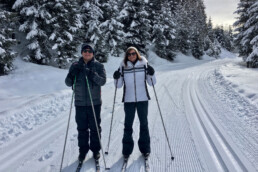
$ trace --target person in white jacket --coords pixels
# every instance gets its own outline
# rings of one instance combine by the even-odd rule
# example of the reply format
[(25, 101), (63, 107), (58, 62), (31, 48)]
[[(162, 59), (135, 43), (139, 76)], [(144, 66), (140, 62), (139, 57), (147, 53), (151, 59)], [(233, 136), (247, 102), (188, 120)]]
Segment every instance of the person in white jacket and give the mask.
[(149, 156), (151, 151), (150, 144), (150, 138), (148, 126), (148, 101), (150, 98), (147, 87), (147, 83), (151, 86), (156, 83), (155, 72), (154, 68), (148, 64), (148, 62), (146, 58), (140, 55), (139, 51), (134, 47), (129, 47), (126, 51), (124, 58), (118, 70), (114, 72), (113, 78), (115, 79), (115, 87), (119, 88), (123, 87), (123, 98), (125, 115), (124, 126), (124, 133), (122, 141), (123, 145), (123, 149), (122, 152), (125, 158), (129, 157), (133, 150), (134, 144), (133, 137), (132, 139), (133, 128), (132, 128), (136, 110), (139, 118), (140, 124), (140, 136), (138, 142), (139, 149), (144, 157)]

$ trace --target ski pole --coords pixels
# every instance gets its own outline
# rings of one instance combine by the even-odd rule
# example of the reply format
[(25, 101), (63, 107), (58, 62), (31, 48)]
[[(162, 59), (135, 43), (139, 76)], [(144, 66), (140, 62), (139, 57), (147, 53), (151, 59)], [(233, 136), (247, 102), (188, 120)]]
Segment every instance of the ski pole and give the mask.
[(66, 132), (65, 141), (63, 149), (62, 157), (60, 171), (61, 172), (62, 168), (64, 155), (65, 151), (66, 144), (68, 133), (69, 126), (70, 120), (72, 109), (73, 100), (74, 96), (75, 85), (76, 81), (76, 76), (75, 76), (73, 88), (73, 90), (71, 102), (69, 114), (68, 123)]
[(107, 168), (106, 165), (105, 159), (103, 151), (102, 146), (100, 135), (100, 134), (97, 122), (96, 115), (92, 99), (90, 88), (88, 80), (88, 78), (86, 75), (86, 81), (87, 85), (90, 98), (92, 109), (94, 117), (96, 127), (99, 141), (100, 143), (101, 150), (104, 162), (105, 168), (106, 170), (110, 170), (110, 168)]
[(155, 95), (156, 100), (160, 114), (160, 115), (162, 122), (163, 126), (167, 141), (170, 151), (171, 155), (171, 159), (174, 160), (174, 155), (173, 157), (172, 151), (170, 146), (168, 137), (165, 126), (163, 118), (161, 112), (159, 104), (157, 97), (157, 96), (153, 82), (152, 77), (151, 80), (153, 88)]
[(113, 102), (113, 106), (111, 120), (110, 129), (108, 143), (107, 148), (107, 152), (106, 150), (105, 154), (108, 154), (109, 147), (111, 135), (112, 127), (113, 118), (115, 103), (117, 88), (117, 86), (118, 80), (116, 80), (116, 85), (114, 98)]

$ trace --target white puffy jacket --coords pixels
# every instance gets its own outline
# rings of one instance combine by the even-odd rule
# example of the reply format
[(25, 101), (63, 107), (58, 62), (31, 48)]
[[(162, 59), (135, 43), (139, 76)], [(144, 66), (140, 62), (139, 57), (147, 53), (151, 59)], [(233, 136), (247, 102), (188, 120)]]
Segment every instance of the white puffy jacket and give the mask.
[(152, 86), (152, 81), (155, 86), (156, 82), (155, 74), (152, 76), (148, 75), (146, 70), (147, 66), (147, 62), (148, 63), (146, 58), (141, 56), (142, 60), (138, 60), (134, 66), (132, 62), (128, 61), (126, 67), (123, 61), (122, 62), (119, 69), (121, 74), (122, 74), (120, 78), (119, 79), (114, 81), (115, 85), (117, 81), (117, 88), (121, 88), (124, 84), (123, 100), (121, 101), (126, 102), (135, 102), (146, 101), (150, 99), (150, 98), (147, 87), (146, 80), (148, 84), (148, 85)]

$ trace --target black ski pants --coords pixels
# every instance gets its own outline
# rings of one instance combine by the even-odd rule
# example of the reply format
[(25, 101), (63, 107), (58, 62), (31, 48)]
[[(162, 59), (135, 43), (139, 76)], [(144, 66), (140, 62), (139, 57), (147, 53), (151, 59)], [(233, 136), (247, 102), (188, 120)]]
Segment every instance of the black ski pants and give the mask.
[[(76, 106), (76, 117), (75, 115), (77, 125), (78, 135), (78, 143), (80, 155), (81, 156), (83, 157), (88, 153), (89, 149), (93, 152), (99, 152), (101, 148), (99, 140), (96, 126), (94, 116), (92, 109), (92, 106)], [(101, 125), (100, 127), (101, 120), (100, 115), (101, 109), (101, 105), (94, 105), (94, 110), (95, 110), (98, 127), (100, 134), (101, 132)]]
[(140, 136), (138, 142), (139, 150), (143, 153), (150, 153), (150, 138), (148, 126), (148, 118), (147, 120), (148, 112), (148, 101), (144, 101), (140, 102), (124, 103), (125, 118), (124, 125), (124, 133), (122, 141), (123, 145), (123, 149), (122, 151), (123, 155), (129, 155), (131, 154), (133, 150), (134, 144), (133, 137), (132, 139), (133, 128), (132, 128), (136, 110), (139, 118), (140, 124)]

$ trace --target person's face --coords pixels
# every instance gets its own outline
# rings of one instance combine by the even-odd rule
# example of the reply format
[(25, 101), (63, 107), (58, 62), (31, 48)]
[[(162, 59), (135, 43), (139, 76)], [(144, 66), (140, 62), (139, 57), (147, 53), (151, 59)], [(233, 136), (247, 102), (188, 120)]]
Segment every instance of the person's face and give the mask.
[(93, 51), (90, 49), (84, 49), (82, 52), (83, 60), (86, 62), (90, 61), (93, 57)]
[(131, 51), (130, 49), (127, 55), (129, 61), (134, 62), (135, 62), (137, 58), (137, 54), (135, 50), (132, 49)]

